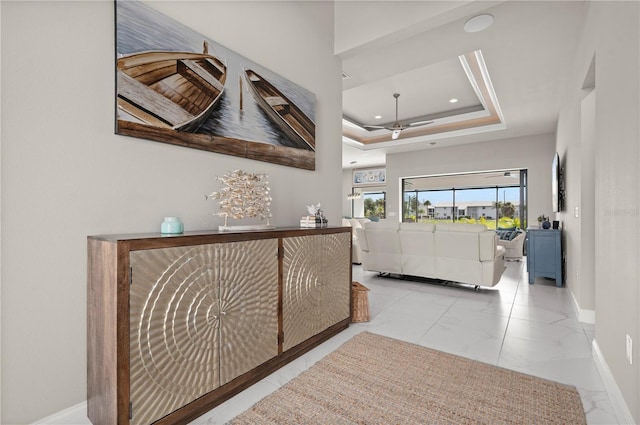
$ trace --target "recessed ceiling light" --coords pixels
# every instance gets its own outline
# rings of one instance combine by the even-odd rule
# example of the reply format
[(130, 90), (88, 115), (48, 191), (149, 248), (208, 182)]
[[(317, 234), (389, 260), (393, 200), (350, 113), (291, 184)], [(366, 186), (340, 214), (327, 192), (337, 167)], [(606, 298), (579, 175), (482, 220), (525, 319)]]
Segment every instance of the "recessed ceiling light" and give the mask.
[(469, 19), (464, 25), (464, 29), (466, 32), (473, 33), (482, 31), (486, 29), (492, 25), (494, 19), (492, 15), (488, 14), (480, 14)]
[(451, 103), (457, 103), (458, 101), (458, 99), (456, 98), (452, 98), (448, 101)]
[(383, 117), (380, 115), (376, 115), (374, 118), (377, 120), (381, 119)]

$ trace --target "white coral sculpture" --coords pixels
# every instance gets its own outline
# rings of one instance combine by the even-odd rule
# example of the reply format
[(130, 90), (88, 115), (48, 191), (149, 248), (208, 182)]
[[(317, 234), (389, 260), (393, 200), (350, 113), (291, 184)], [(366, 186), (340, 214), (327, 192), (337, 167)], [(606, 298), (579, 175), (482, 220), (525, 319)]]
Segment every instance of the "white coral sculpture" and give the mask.
[(312, 216), (318, 215), (320, 211), (320, 208), (321, 204), (319, 203), (316, 205), (308, 205), (307, 208), (308, 214)]
[(219, 199), (220, 211), (212, 214), (224, 217), (226, 227), (228, 216), (237, 219), (242, 219), (246, 217), (256, 217), (262, 220), (266, 219), (268, 224), (271, 217), (270, 207), (272, 199), (270, 195), (270, 187), (268, 186), (267, 175), (263, 173), (249, 173), (242, 170), (236, 170), (221, 177), (215, 177), (225, 186), (219, 191), (206, 195), (206, 199)]

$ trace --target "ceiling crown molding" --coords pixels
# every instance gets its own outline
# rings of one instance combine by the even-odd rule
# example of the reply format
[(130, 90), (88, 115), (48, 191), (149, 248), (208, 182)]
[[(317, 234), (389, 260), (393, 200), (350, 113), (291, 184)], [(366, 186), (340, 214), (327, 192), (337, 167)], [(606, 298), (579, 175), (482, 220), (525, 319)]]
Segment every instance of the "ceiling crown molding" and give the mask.
[(397, 146), (399, 144), (415, 143), (450, 137), (502, 130), (506, 128), (503, 115), (481, 51), (477, 50), (460, 56), (458, 58), (470, 84), (482, 105), (482, 109), (478, 111), (453, 111), (445, 116), (433, 117), (424, 117), (424, 119), (433, 119), (433, 124), (423, 127), (409, 128), (403, 131), (396, 140), (392, 140), (392, 133), (386, 130), (368, 130), (358, 123), (343, 117), (343, 142), (366, 150), (369, 147)]

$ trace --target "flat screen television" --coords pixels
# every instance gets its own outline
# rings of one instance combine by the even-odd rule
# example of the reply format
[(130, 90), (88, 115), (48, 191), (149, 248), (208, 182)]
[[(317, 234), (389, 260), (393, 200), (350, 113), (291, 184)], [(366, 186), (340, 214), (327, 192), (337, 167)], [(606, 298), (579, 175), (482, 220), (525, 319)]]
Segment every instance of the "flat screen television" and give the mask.
[(551, 178), (552, 204), (553, 212), (560, 212), (562, 207), (561, 203), (560, 192), (560, 171), (559, 156), (557, 152), (556, 152), (553, 159), (552, 166), (552, 180)]

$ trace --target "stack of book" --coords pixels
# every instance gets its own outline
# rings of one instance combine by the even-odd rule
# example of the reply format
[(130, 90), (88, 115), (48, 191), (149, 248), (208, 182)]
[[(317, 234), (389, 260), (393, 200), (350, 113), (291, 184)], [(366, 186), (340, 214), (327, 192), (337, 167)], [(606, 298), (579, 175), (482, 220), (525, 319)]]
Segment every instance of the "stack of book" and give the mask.
[(309, 228), (313, 228), (327, 226), (327, 222), (326, 218), (319, 216), (303, 216), (300, 220), (300, 227)]

